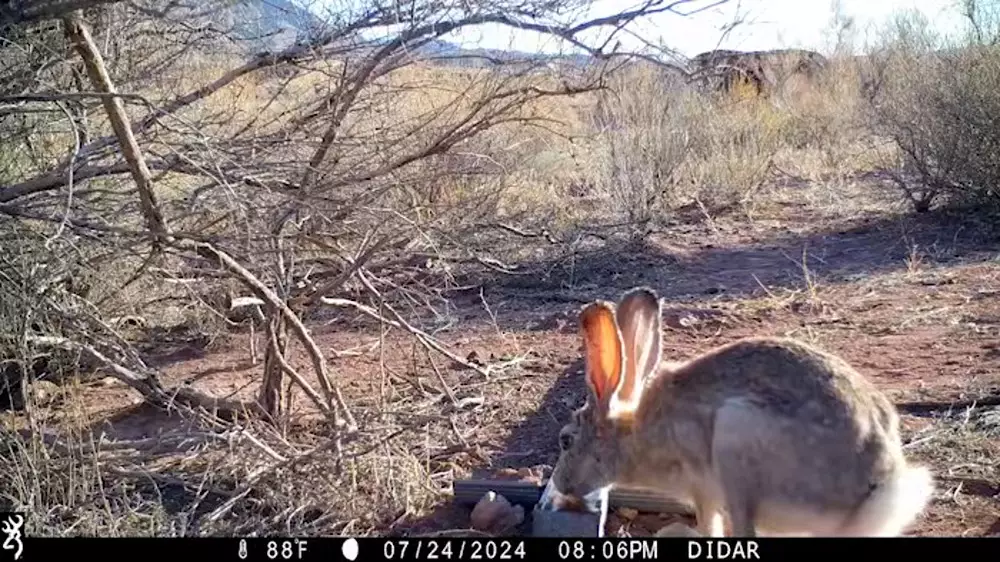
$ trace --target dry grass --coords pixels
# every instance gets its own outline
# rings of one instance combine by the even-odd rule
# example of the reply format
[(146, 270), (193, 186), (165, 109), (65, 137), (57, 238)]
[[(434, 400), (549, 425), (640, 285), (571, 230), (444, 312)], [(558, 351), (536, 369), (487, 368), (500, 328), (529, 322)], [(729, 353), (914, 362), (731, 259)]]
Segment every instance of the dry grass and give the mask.
[[(734, 337), (765, 332), (787, 334), (847, 353), (897, 397), (953, 402), (960, 391), (988, 395), (997, 385), (989, 339), (1000, 335), (1000, 310), (977, 294), (998, 290), (995, 257), (983, 257), (975, 228), (908, 222), (904, 204), (881, 168), (900, 154), (867, 126), (861, 75), (852, 61), (835, 60), (829, 76), (817, 85), (790, 84), (780, 97), (765, 99), (740, 91), (722, 97), (698, 92), (639, 64), (611, 77), (607, 90), (570, 97), (546, 97), (517, 109), (513, 118), (455, 149), (456, 165), (474, 162), (490, 173), (442, 182), (425, 192), (397, 194), (382, 201), (391, 213), (413, 204), (446, 233), (452, 217), (476, 213), (491, 222), (516, 224), (522, 231), (493, 244), (482, 229), (487, 268), (442, 267), (446, 289), (427, 289), (419, 275), (403, 280), (410, 312), (427, 320), (421, 326), (469, 363), (500, 366), (488, 377), (430, 354), (408, 334), (340, 309), (309, 320), (363, 428), (338, 456), (323, 421), (301, 396), (294, 396), (285, 426), (225, 425), (202, 412), (176, 411), (169, 415), (139, 406), (135, 394), (96, 371), (62, 380), (58, 399), (35, 396), (24, 411), (4, 413), (0, 463), (0, 503), (35, 514), (30, 532), (42, 535), (367, 534), (461, 525), (464, 515), (440, 510), (455, 479), (503, 467), (535, 467), (535, 475), (553, 463), (553, 431), (583, 394), (580, 382), (563, 376), (574, 360), (573, 306), (641, 282), (659, 286), (688, 315), (669, 332), (671, 354), (692, 354)], [(92, 296), (109, 316), (142, 315), (150, 325), (125, 335), (156, 360), (166, 385), (191, 383), (217, 396), (253, 398), (260, 368), (246, 364), (246, 333), (235, 335), (200, 303), (202, 286), (129, 280), (142, 261), (136, 256), (112, 256), (88, 274), (103, 283)], [(419, 132), (449, 127), (486, 91), (522, 85), (551, 86), (559, 77), (532, 75), (512, 83), (487, 71), (417, 65), (383, 76), (370, 87), (346, 126), (358, 139), (375, 138), (389, 125)], [(336, 62), (284, 81), (274, 75), (250, 75), (172, 117), (173, 124), (215, 122), (211, 134), (227, 134), (250, 125), (257, 136), (286, 127), (296, 100), (333, 91)], [(999, 484), (996, 411), (975, 407), (908, 430), (911, 452), (946, 476)], [(980, 534), (1000, 513), (957, 481), (938, 500), (920, 534)], [(222, 57), (191, 62), (186, 72), (161, 77), (140, 93), (155, 100), (217, 76), (233, 63)], [(167, 200), (180, 200), (196, 186), (190, 177), (172, 173), (157, 180)], [(358, 148), (348, 159), (380, 159), (420, 138)], [(39, 150), (57, 155), (68, 141), (64, 131), (38, 131)], [(307, 158), (300, 146), (281, 148), (267, 158)], [(168, 148), (184, 135), (166, 133), (152, 147)], [(624, 245), (622, 231), (641, 235), (644, 245)], [(95, 133), (107, 133), (107, 125), (95, 116)]]

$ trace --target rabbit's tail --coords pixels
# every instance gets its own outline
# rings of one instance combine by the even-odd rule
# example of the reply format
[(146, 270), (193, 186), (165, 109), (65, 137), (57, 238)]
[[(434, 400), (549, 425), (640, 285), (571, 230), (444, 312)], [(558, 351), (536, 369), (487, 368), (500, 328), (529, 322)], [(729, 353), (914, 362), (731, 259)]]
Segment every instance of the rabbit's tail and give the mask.
[(879, 536), (886, 537), (899, 536), (920, 514), (927, 506), (934, 491), (934, 479), (929, 469), (923, 466), (904, 466), (875, 488), (871, 493), (853, 514), (843, 530), (843, 534), (851, 536)]

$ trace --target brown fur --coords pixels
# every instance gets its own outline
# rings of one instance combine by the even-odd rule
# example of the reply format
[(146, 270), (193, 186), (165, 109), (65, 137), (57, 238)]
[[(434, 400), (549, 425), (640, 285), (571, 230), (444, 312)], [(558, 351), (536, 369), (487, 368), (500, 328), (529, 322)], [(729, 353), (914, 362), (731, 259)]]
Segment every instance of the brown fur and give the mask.
[(930, 476), (920, 467), (909, 467), (902, 453), (898, 414), (890, 401), (869, 381), (840, 358), (799, 341), (783, 338), (750, 338), (727, 344), (683, 364), (660, 362), (659, 304), (651, 290), (640, 288), (626, 293), (617, 315), (619, 341), (591, 337), (586, 345), (621, 345), (626, 350), (655, 346), (646, 356), (657, 358), (645, 368), (624, 357), (621, 369), (636, 369), (629, 373), (606, 373), (587, 365), (587, 380), (637, 381), (634, 389), (617, 388), (619, 393), (633, 397), (625, 409), (606, 406), (613, 400), (598, 382), (591, 382), (589, 403), (573, 414), (573, 419), (560, 433), (563, 451), (551, 479), (551, 496), (588, 497), (612, 484), (655, 488), (695, 504), (699, 528), (705, 534), (722, 535), (723, 514), (727, 514), (733, 534), (752, 537), (761, 529), (774, 532), (837, 535), (896, 534), (921, 511), (930, 494)]

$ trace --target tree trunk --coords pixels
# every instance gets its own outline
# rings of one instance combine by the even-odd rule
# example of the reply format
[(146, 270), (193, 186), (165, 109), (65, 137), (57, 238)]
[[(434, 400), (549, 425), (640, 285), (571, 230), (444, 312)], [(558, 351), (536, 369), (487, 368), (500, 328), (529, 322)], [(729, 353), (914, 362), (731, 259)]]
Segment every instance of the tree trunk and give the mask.
[[(166, 224), (158, 205), (157, 199), (152, 186), (152, 177), (141, 150), (135, 137), (121, 98), (112, 95), (102, 98), (106, 112), (138, 189), (140, 208), (149, 230), (158, 238), (166, 236)], [(111, 94), (117, 93), (100, 52), (80, 11), (72, 11), (63, 18), (65, 33), (80, 57), (95, 90), (102, 93)]]
[(264, 374), (258, 398), (259, 405), (269, 419), (276, 425), (283, 417), (283, 390), (284, 372), (281, 359), (287, 350), (288, 338), (288, 327), (281, 314), (269, 314), (266, 329), (268, 341), (265, 349), (264, 364)]
[(41, 20), (56, 18), (60, 18), (73, 11), (119, 2), (121, 0), (2, 0), (0, 4), (0, 22), (15, 25)]

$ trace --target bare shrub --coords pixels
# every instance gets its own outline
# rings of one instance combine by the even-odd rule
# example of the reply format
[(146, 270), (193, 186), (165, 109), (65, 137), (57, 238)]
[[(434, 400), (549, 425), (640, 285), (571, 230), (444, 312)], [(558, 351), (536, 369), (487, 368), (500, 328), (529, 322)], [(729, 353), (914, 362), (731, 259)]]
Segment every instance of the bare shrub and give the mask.
[(690, 118), (694, 139), (691, 159), (686, 171), (696, 187), (696, 195), (700, 201), (712, 208), (728, 208), (735, 205), (749, 211), (772, 170), (775, 156), (791, 140), (790, 127), (792, 115), (764, 99), (757, 97), (747, 88), (739, 88), (731, 95), (713, 96), (708, 103), (695, 105)]
[(656, 67), (638, 64), (615, 73), (597, 105), (594, 121), (603, 144), (598, 166), (600, 183), (610, 200), (615, 214), (624, 217), (642, 233), (663, 210), (679, 203), (678, 187), (684, 185), (678, 171), (688, 157), (691, 133), (687, 121), (691, 91), (679, 78)]
[[(32, 2), (32, 24), (50, 26), (44, 36), (5, 29), (0, 37), (0, 75), (17, 78), (15, 86), (0, 85), (0, 133), (0, 193), (0, 275), (0, 359), (31, 366), (32, 357), (62, 353), (85, 357), (111, 379), (114, 393), (101, 380), (101, 402), (120, 400), (111, 411), (141, 404), (157, 414), (179, 413), (183, 423), (148, 439), (104, 438), (89, 421), (60, 411), (61, 423), (18, 412), (12, 446), (0, 452), (5, 503), (40, 514), (54, 532), (97, 534), (290, 531), (327, 532), (343, 524), (360, 533), (427, 506), (440, 492), (448, 460), (436, 461), (439, 451), (467, 445), (454, 423), (477, 416), (452, 391), (463, 384), (481, 385), (511, 363), (485, 364), (452, 353), (431, 335), (452, 320), (448, 293), (461, 286), (460, 274), (485, 268), (507, 272), (495, 253), (527, 230), (483, 227), (503, 219), (511, 170), (528, 149), (510, 148), (527, 135), (536, 144), (561, 131), (550, 101), (592, 91), (603, 81), (604, 57), (583, 57), (552, 72), (545, 57), (496, 57), (488, 52), (461, 55), (464, 64), (444, 64), (454, 55), (436, 49), (451, 32), (482, 24), (529, 29), (561, 38), (592, 55), (602, 54), (583, 37), (600, 28), (614, 32), (646, 12), (678, 11), (689, 0), (648, 2), (622, 14), (587, 21), (583, 1), (416, 2), (403, 10), (374, 1), (340, 4), (312, 33), (293, 42), (250, 49), (227, 34), (233, 1), (180, 2), (84, 2), (95, 9), (81, 13), (76, 2)], [(170, 377), (143, 352), (167, 343), (163, 336), (190, 319), (199, 342), (230, 326), (226, 305), (236, 296), (261, 301), (263, 361), (249, 383), (231, 392)], [(321, 348), (312, 331), (319, 320), (342, 330), (377, 331), (382, 354), (413, 346), (412, 369), (429, 369), (437, 382), (409, 386), (380, 361), (371, 371), (383, 374), (381, 394), (354, 393), (332, 363), (357, 351)], [(62, 286), (63, 273), (95, 280), (88, 292)], [(169, 514), (160, 508), (176, 498), (158, 498), (171, 485), (182, 505)], [(146, 329), (122, 330), (121, 316), (138, 316)], [(437, 355), (462, 368), (466, 377), (438, 368)], [(35, 384), (24, 366), (8, 380)], [(445, 406), (457, 411), (446, 416), (426, 415)], [(309, 422), (293, 427), (292, 410)], [(398, 439), (413, 432), (428, 439)]]
[(873, 54), (871, 75), (877, 78), (878, 88), (871, 93), (868, 109), (874, 132), (891, 140), (898, 150), (891, 165), (896, 183), (918, 213), (927, 211), (937, 202), (970, 205), (980, 208), (995, 208), (1000, 201), (997, 185), (1000, 180), (1000, 161), (997, 157), (1000, 138), (1000, 53), (981, 35), (970, 35), (962, 42), (949, 42), (935, 35), (918, 16), (901, 17), (888, 32), (884, 45)]
[(695, 202), (713, 210), (750, 205), (768, 177), (774, 159), (781, 149), (795, 142), (794, 115), (765, 98), (757, 97), (751, 86), (724, 94), (707, 94), (694, 89), (682, 80), (660, 70), (638, 67), (616, 73), (597, 108), (595, 122), (600, 166), (600, 182), (613, 210), (626, 219), (639, 225), (647, 225), (674, 209)]

